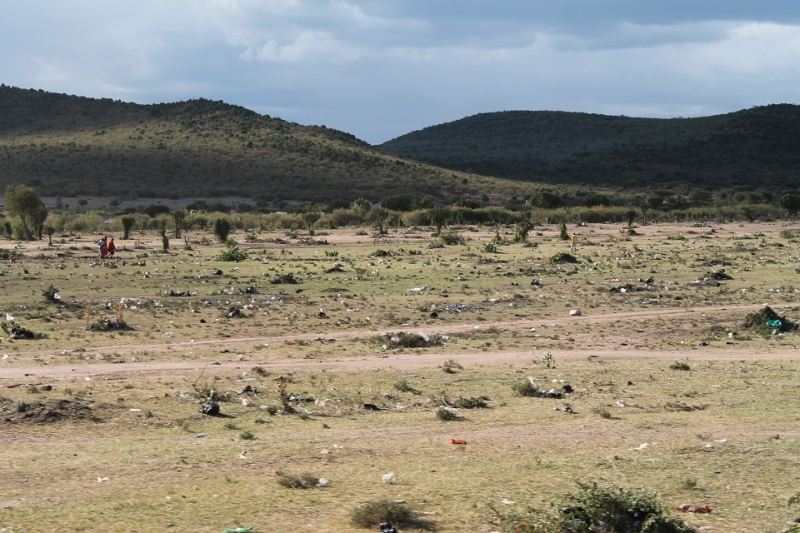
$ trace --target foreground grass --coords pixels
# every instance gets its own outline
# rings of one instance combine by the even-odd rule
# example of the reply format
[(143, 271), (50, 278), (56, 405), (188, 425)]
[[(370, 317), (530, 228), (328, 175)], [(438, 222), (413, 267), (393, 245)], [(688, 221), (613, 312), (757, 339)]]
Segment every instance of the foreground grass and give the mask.
[[(668, 505), (690, 502), (712, 505), (714, 514), (685, 518), (691, 526), (713, 525), (737, 532), (778, 531), (790, 517), (785, 500), (796, 491), (800, 440), (796, 428), (798, 362), (696, 362), (690, 371), (671, 370), (664, 361), (575, 362), (548, 369), (538, 365), (468, 368), (451, 375), (438, 368), (403, 374), (388, 370), (353, 375), (345, 372), (292, 373), (289, 387), (295, 394), (325, 399), (325, 407), (311, 403), (296, 406), (299, 414), (270, 416), (261, 406), (280, 405), (271, 375), (254, 381), (261, 394), (236, 394), (221, 405), (224, 418), (199, 415), (199, 400), (179, 393), (192, 390), (193, 375), (167, 382), (136, 379), (136, 375), (71, 391), (29, 392), (15, 388), (6, 392), (6, 404), (35, 403), (46, 398), (82, 398), (100, 420), (37, 424), (20, 420), (3, 424), (5, 494), (2, 525), (13, 530), (99, 531), (111, 527), (122, 532), (175, 527), (182, 530), (217, 531), (224, 527), (254, 525), (262, 531), (319, 530), (354, 531), (347, 518), (356, 503), (382, 498), (407, 500), (443, 531), (490, 531), (501, 500), (514, 501), (508, 511), (543, 505), (574, 488), (577, 481), (597, 481), (658, 490)], [(512, 385), (531, 374), (541, 383), (564, 380), (576, 390), (563, 401), (513, 396)], [(459, 410), (459, 422), (440, 422), (434, 411), (459, 397), (489, 396), (490, 409)], [(277, 484), (277, 470), (294, 474), (309, 473), (331, 480), (327, 488), (289, 490)], [(220, 393), (243, 390), (239, 373), (215, 379)], [(398, 392), (393, 384), (404, 378), (419, 394)], [(361, 404), (375, 402), (386, 411), (364, 412)], [(395, 472), (397, 484), (382, 484), (381, 474)], [(467, 440), (467, 446), (450, 445), (451, 437)], [(553, 409), (569, 404), (573, 414)], [(256, 438), (240, 438), (246, 430)]]

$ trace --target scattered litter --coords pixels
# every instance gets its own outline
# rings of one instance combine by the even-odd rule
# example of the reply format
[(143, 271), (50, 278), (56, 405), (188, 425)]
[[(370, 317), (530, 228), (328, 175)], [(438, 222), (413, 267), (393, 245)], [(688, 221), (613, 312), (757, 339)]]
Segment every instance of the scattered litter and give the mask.
[(502, 503), (506, 505), (512, 505), (516, 504), (516, 502), (508, 499), (506, 499), (505, 498), (501, 500), (501, 504)]
[(565, 406), (563, 407), (556, 407), (552, 409), (555, 411), (561, 411), (569, 414), (573, 414), (574, 412), (571, 406)]
[(105, 482), (110, 480), (109, 477), (98, 477), (97, 480), (98, 484), (99, 483)]
[(329, 480), (325, 478), (319, 478), (319, 480), (317, 484), (314, 486), (319, 487), (325, 487), (329, 485)]
[(380, 533), (398, 533), (398, 531), (392, 524), (388, 522), (384, 522), (379, 525), (380, 529)]
[(218, 403), (212, 402), (208, 402), (202, 407), (201, 412), (206, 415), (215, 416), (220, 414), (220, 408)]
[(396, 482), (396, 477), (393, 471), (383, 475), (382, 478), (382, 482), (385, 484), (395, 484)]
[(224, 531), (226, 533), (249, 533), (253, 531), (254, 526), (248, 526), (250, 527), (236, 528), (225, 528)]
[(451, 444), (460, 445), (465, 445), (468, 443), (463, 439), (459, 439), (451, 438), (450, 441)]
[(141, 412), (141, 409), (136, 408), (132, 408), (128, 410), (131, 412)]
[(194, 438), (202, 438), (206, 436), (206, 434), (204, 433), (199, 433), (195, 435)]
[(572, 316), (580, 316), (582, 315), (582, 311), (578, 309), (572, 309), (574, 310), (570, 310), (569, 315)]
[(646, 443), (642, 443), (639, 447), (635, 448), (629, 448), (630, 451), (638, 451), (643, 450), (649, 446), (652, 445), (656, 444), (654, 443), (650, 443), (644, 442)]

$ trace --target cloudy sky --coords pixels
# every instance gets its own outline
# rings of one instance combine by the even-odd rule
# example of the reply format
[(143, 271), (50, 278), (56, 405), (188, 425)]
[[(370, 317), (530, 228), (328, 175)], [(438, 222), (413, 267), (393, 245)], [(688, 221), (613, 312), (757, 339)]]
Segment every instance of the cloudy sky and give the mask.
[(0, 0), (0, 84), (142, 103), (171, 102), (201, 97), (224, 101), (295, 122), (335, 127), (377, 144), (407, 132), (481, 112), (509, 110), (558, 110), (647, 117), (704, 116), (772, 103), (800, 103), (800, 2), (794, 0), (81, 0)]

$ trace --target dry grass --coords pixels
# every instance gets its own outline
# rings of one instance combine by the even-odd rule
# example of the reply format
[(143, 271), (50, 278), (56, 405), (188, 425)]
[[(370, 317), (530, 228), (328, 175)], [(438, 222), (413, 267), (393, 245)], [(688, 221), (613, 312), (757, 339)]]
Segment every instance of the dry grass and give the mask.
[[(80, 248), (61, 270), (56, 258), (38, 258), (28, 243), (24, 261), (3, 264), (4, 311), (45, 338), (31, 341), (3, 339), (0, 377), (1, 527), (16, 531), (133, 531), (171, 529), (205, 532), (254, 525), (256, 531), (364, 531), (350, 524), (350, 513), (361, 504), (384, 499), (412, 501), (414, 514), (442, 531), (496, 531), (496, 508), (521, 511), (527, 506), (546, 507), (557, 495), (574, 492), (578, 480), (657, 490), (667, 506), (709, 503), (715, 513), (683, 516), (688, 524), (744, 533), (780, 532), (793, 515), (786, 501), (799, 487), (800, 436), (797, 431), (798, 360), (786, 357), (773, 361), (761, 357), (790, 350), (797, 334), (751, 335), (741, 326), (748, 311), (735, 306), (765, 303), (794, 320), (796, 244), (777, 248), (779, 226), (769, 227), (775, 236), (741, 241), (730, 238), (765, 229), (725, 226), (710, 240), (665, 240), (680, 230), (651, 226), (630, 242), (608, 240), (614, 229), (590, 228), (595, 244), (578, 249), (582, 262), (576, 271), (555, 269), (546, 260), (565, 245), (543, 239), (536, 249), (502, 245), (504, 263), (486, 263), (476, 244), (494, 234), (473, 232), (467, 245), (428, 250), (411, 233), (379, 245), (398, 254), (372, 266), (373, 241), (329, 235), (339, 255), (326, 258), (320, 248), (294, 244), (276, 258), (230, 265), (214, 262), (220, 244), (155, 256), (158, 235), (144, 236), (148, 265), (137, 266), (131, 251), (114, 270), (96, 264), (92, 251), (79, 251), (88, 236), (69, 243)], [(449, 336), (441, 347), (383, 349), (382, 333), (423, 331)], [(518, 396), (513, 386), (531, 376), (545, 389), (570, 384), (574, 391), (561, 399)], [(330, 480), (330, 486), (303, 491), (284, 488), (275, 471), (312, 474)], [(719, 286), (692, 285), (712, 258), (724, 258), (734, 279)], [(444, 422), (435, 415), (445, 400), (490, 398), (490, 409), (457, 409), (458, 422)], [(86, 332), (85, 323), (118, 316), (121, 312), (133, 331)], [(213, 390), (220, 399), (221, 417), (202, 416), (196, 389)], [(349, 261), (380, 272), (356, 281), (352, 272), (323, 274), (335, 262)], [(659, 288), (615, 294), (608, 288), (654, 276)], [(41, 287), (58, 286), (65, 306), (57, 308), (41, 299)], [(516, 364), (485, 364), (491, 357), (513, 352), (529, 354)], [(246, 319), (219, 318), (228, 305), (252, 306)], [(291, 273), (302, 282), (287, 288), (266, 283), (278, 273)], [(393, 368), (394, 359), (434, 356), (435, 363)], [(227, 289), (259, 285), (260, 294), (224, 294)], [(641, 359), (613, 359), (614, 350), (642, 352)], [(197, 297), (164, 297), (168, 289), (197, 291)], [(706, 305), (709, 310), (675, 315), (646, 313), (683, 310)], [(458, 303), (486, 310), (447, 312), (444, 307)], [(547, 351), (553, 353), (555, 368), (538, 362)], [(689, 372), (670, 369), (675, 360), (687, 361)], [(361, 368), (359, 360), (386, 362), (382, 367)], [(381, 475), (394, 471), (398, 483), (383, 484)], [(178, 372), (157, 365), (192, 363)], [(585, 314), (577, 320), (566, 315), (577, 307)], [(529, 285), (533, 270), (544, 286)], [(421, 248), (422, 257), (398, 251)], [(116, 362), (110, 375), (100, 363)], [(366, 402), (384, 410), (365, 411)], [(124, 296), (127, 308), (113, 307)], [(480, 365), (467, 362), (486, 354)], [(330, 318), (316, 317), (321, 306)]]

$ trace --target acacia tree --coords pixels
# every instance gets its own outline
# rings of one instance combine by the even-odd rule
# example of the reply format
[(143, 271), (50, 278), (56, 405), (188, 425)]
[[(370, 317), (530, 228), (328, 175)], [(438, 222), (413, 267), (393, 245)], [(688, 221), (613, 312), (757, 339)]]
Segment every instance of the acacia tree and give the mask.
[(122, 239), (126, 241), (129, 237), (130, 231), (133, 227), (136, 221), (135, 217), (126, 216), (121, 218), (123, 229), (123, 235)]
[(789, 212), (790, 216), (794, 217), (800, 209), (800, 191), (794, 190), (787, 190), (782, 196), (780, 200), (780, 206)]
[(175, 227), (175, 237), (180, 239), (180, 234), (183, 224), (183, 223), (187, 216), (187, 212), (183, 210), (177, 210), (172, 213), (172, 217), (174, 221)]
[(515, 242), (527, 243), (528, 234), (534, 227), (532, 220), (532, 208), (531, 204), (526, 202), (521, 212), (521, 220), (517, 223), (516, 228)]
[(301, 214), (301, 217), (308, 230), (310, 236), (314, 236), (315, 234), (314, 224), (321, 218), (322, 214), (319, 210), (311, 210), (305, 212)]
[(379, 231), (380, 235), (387, 233), (384, 229), (384, 224), (391, 214), (389, 210), (383, 207), (374, 207), (370, 212), (368, 217), (370, 222), (375, 225)]
[(440, 205), (427, 209), (426, 216), (432, 225), (436, 227), (436, 235), (440, 234), (443, 227), (449, 220), (451, 216), (451, 212), (449, 208)]
[(26, 240), (33, 240), (34, 236), (31, 228), (36, 228), (43, 224), (47, 217), (48, 211), (38, 194), (34, 189), (24, 185), (19, 185), (13, 186), (9, 185), (5, 192), (7, 209), (12, 216), (18, 216), (20, 220), (23, 232)]

